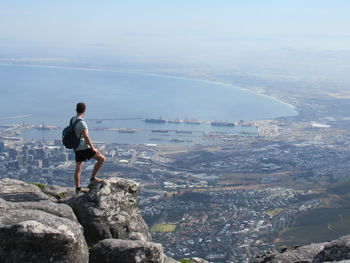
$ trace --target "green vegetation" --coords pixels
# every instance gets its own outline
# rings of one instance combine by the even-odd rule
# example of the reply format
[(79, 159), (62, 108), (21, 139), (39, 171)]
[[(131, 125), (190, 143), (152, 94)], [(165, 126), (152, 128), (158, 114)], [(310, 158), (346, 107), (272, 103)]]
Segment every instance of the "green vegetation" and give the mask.
[(151, 232), (173, 232), (175, 230), (176, 226), (175, 224), (158, 224), (154, 225), (151, 229)]
[(195, 263), (193, 261), (185, 259), (180, 259), (180, 261), (178, 262), (183, 263)]
[(58, 193), (59, 200), (60, 199), (65, 198), (65, 193), (63, 192), (62, 192)]
[(334, 184), (330, 187), (328, 188), (328, 192), (335, 194), (340, 194), (340, 195), (349, 193), (350, 191), (350, 179), (345, 178), (338, 181), (338, 182)]
[(37, 186), (42, 190), (46, 188), (46, 185), (45, 184), (37, 183), (32, 183), (32, 185), (36, 185)]
[(297, 216), (292, 226), (282, 233), (279, 238), (277, 245), (282, 246), (292, 247), (296, 245), (305, 245), (310, 243), (323, 242), (328, 240), (332, 240), (344, 235), (350, 234), (349, 224), (350, 222), (350, 208), (318, 208)]
[(284, 211), (282, 210), (284, 209), (279, 208), (278, 209), (270, 210), (265, 212), (265, 214), (269, 215), (270, 216), (275, 216)]

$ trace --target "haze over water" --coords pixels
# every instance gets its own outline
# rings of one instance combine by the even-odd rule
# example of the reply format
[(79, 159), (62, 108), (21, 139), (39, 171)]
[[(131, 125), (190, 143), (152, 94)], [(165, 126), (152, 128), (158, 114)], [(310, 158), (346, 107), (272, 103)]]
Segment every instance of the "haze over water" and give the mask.
[[(80, 101), (84, 101), (87, 105), (86, 119), (154, 118), (177, 119), (187, 119), (231, 121), (268, 119), (283, 116), (295, 115), (296, 111), (286, 104), (271, 98), (238, 88), (196, 80), (164, 76), (91, 70), (51, 68), (20, 66), (0, 66), (0, 76), (2, 80), (0, 114), (0, 119), (20, 115), (32, 115), (30, 117), (8, 120), (0, 120), (0, 124), (29, 122), (35, 124), (54, 125), (64, 127), (68, 122), (70, 117), (74, 115), (75, 104)], [(140, 120), (106, 121), (99, 124), (93, 121), (88, 122), (90, 127), (145, 128), (153, 129), (164, 128), (169, 129), (169, 124), (147, 124)], [(191, 127), (191, 130), (203, 130), (215, 131), (221, 128), (212, 128), (208, 124), (205, 128)], [(174, 125), (170, 128), (183, 130), (192, 125)], [(115, 139), (104, 136), (98, 136), (105, 141), (112, 141)], [(36, 133), (29, 134), (36, 138)], [(126, 136), (137, 136), (130, 134)], [(97, 132), (103, 134), (106, 132)]]

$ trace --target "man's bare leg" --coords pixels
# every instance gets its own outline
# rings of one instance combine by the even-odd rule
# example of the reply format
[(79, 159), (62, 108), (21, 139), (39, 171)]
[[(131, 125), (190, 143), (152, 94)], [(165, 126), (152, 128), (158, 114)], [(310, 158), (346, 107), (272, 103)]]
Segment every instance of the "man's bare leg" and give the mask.
[(76, 188), (80, 188), (80, 176), (81, 170), (83, 163), (84, 162), (76, 162), (76, 165), (74, 175), (75, 184)]
[(92, 158), (96, 160), (97, 161), (94, 166), (92, 171), (91, 178), (90, 180), (93, 181), (96, 177), (96, 175), (99, 170), (103, 164), (106, 159), (103, 155), (99, 153), (100, 154), (95, 154)]

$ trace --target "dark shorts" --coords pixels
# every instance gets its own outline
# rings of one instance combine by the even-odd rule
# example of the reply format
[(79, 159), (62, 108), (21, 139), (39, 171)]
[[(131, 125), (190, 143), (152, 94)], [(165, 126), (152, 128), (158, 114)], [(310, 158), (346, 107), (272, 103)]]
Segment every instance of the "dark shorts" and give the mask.
[(89, 148), (89, 149), (77, 151), (75, 151), (75, 158), (76, 162), (80, 162), (85, 161), (90, 159), (96, 154), (93, 150)]

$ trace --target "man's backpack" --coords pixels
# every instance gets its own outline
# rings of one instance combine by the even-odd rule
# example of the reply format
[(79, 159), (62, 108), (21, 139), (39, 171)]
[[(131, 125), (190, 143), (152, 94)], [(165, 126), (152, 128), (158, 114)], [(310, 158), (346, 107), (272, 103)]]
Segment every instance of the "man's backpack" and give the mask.
[(83, 119), (77, 119), (73, 124), (73, 117), (70, 121), (70, 125), (65, 128), (64, 129), (62, 133), (62, 142), (64, 146), (68, 149), (74, 149), (78, 147), (80, 142), (81, 134), (78, 138), (76, 135), (75, 130), (75, 126)]

